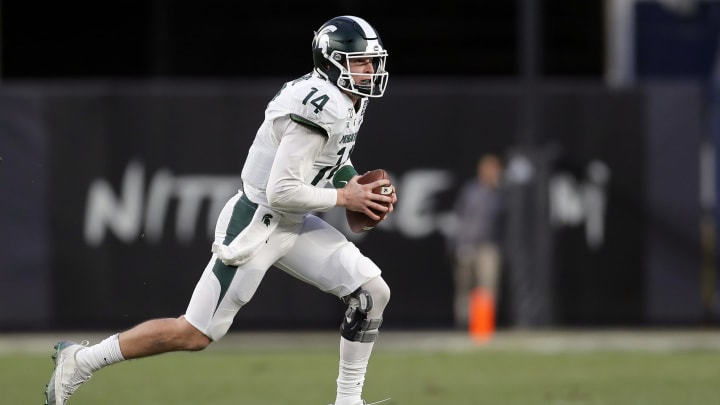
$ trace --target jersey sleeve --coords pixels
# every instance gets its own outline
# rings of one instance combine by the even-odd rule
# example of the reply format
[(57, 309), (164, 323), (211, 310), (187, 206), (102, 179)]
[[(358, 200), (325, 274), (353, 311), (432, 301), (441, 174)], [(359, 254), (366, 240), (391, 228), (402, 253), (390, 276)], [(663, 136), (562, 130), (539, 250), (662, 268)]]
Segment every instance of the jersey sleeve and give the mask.
[(312, 186), (308, 180), (313, 174), (313, 164), (327, 142), (327, 137), (317, 131), (289, 119), (280, 119), (275, 125), (284, 125), (284, 134), (281, 139), (270, 173), (267, 186), (267, 192), (268, 202), (272, 208), (290, 212), (315, 211), (326, 211), (335, 206), (337, 199), (337, 189)]

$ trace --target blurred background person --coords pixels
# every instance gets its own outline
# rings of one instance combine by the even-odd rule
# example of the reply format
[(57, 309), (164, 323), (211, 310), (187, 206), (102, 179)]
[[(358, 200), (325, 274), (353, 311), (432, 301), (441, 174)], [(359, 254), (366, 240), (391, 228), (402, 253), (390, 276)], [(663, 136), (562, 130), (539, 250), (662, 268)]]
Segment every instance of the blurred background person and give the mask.
[(454, 293), (453, 309), (455, 325), (459, 328), (468, 328), (470, 311), (469, 307), (471, 295), (474, 291), (486, 294), (495, 309), (499, 296), (500, 275), (502, 266), (501, 232), (504, 213), (501, 185), (503, 166), (499, 157), (494, 154), (485, 154), (478, 158), (476, 176), (463, 185), (454, 204), (454, 212), (457, 222), (456, 232), (448, 238), (449, 251), (453, 265)]

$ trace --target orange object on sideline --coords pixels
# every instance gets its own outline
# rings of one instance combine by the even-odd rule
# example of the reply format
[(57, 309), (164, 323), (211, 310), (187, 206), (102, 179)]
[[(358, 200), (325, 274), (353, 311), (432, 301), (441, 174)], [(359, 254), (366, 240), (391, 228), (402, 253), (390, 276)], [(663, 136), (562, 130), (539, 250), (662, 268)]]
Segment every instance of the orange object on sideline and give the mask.
[(495, 329), (495, 308), (493, 300), (490, 294), (483, 287), (478, 287), (471, 293), (469, 305), (469, 333), (472, 339), (479, 342), (485, 342), (491, 339)]

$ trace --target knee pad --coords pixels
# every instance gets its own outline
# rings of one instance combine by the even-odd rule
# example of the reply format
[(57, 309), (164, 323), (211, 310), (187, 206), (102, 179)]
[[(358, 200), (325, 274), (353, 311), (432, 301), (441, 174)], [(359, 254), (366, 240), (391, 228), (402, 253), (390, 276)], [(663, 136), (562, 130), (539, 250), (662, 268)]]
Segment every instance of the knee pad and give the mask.
[(362, 342), (373, 342), (377, 339), (378, 331), (383, 319), (367, 319), (367, 313), (372, 309), (373, 303), (372, 297), (367, 290), (358, 289), (350, 295), (341, 298), (348, 306), (340, 328), (341, 335), (348, 340)]

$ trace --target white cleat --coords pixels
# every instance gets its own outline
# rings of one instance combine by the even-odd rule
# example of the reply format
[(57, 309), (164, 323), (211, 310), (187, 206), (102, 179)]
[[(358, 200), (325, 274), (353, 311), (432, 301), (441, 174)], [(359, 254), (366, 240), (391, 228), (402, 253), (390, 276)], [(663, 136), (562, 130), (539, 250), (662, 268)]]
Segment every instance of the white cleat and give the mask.
[(56, 351), (52, 356), (55, 366), (53, 373), (45, 391), (46, 398), (45, 405), (65, 405), (70, 397), (77, 389), (80, 385), (88, 380), (92, 377), (92, 372), (79, 367), (76, 361), (76, 353), (88, 345), (87, 340), (79, 344), (71, 341), (63, 341), (56, 344), (54, 347)]
[[(359, 402), (354, 403), (351, 405), (376, 405), (387, 401), (391, 399), (392, 398), (386, 398), (386, 399), (372, 403), (368, 403), (364, 400), (362, 400)], [(334, 404), (329, 404), (332, 405)]]

